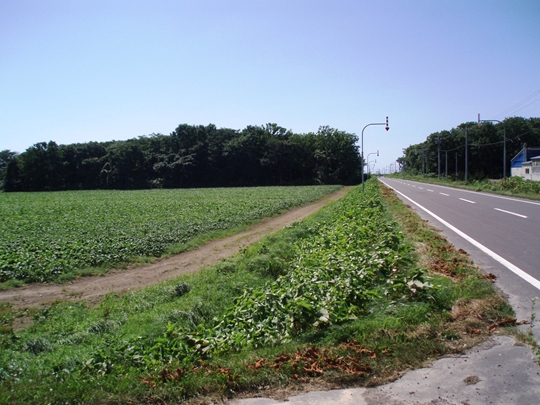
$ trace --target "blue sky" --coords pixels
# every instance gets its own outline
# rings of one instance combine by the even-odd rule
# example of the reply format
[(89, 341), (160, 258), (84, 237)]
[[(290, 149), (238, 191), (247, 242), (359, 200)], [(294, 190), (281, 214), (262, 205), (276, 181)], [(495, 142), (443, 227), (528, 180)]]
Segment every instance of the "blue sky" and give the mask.
[(152, 133), (169, 134), (181, 123), (242, 129), (248, 125), (276, 123), (297, 133), (315, 132), (321, 124), (360, 135), (365, 125), (389, 118), (390, 132), (373, 125), (364, 130), (364, 154), (380, 151), (375, 170), (382, 170), (402, 155), (402, 148), (423, 141), (429, 134), (478, 119), (502, 119), (509, 116), (540, 117), (540, 1), (382, 0), (373, 1), (349, 0), (199, 0), (185, 1), (147, 0), (0, 0), (0, 148), (21, 152), (37, 142), (53, 140), (59, 144), (128, 139)]

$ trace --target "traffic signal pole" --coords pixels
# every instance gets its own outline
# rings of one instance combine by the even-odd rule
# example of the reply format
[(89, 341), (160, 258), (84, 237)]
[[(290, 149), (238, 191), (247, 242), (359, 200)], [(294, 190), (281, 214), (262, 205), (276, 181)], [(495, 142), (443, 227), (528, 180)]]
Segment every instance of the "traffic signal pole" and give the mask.
[(387, 132), (389, 130), (388, 121), (388, 117), (386, 117), (386, 122), (384, 123), (372, 123), (368, 124), (362, 129), (361, 138), (361, 160), (362, 160), (361, 164), (361, 168), (362, 188), (362, 193), (364, 193), (364, 154), (363, 137), (364, 131), (368, 126), (377, 125), (385, 125), (385, 128)]

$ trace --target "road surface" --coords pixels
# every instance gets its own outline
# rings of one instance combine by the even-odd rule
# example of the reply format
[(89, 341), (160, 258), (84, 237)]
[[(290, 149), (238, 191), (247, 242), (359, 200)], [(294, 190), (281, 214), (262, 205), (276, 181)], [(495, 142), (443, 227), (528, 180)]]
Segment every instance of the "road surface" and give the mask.
[[(421, 217), (439, 229), (454, 246), (465, 250), (484, 272), (494, 274), (498, 277), (497, 284), (507, 295), (519, 319), (531, 319), (531, 298), (539, 296), (540, 262), (540, 202), (516, 199), (396, 179), (382, 178), (382, 182), (393, 189), (404, 202), (415, 209)], [(229, 405), (276, 405), (285, 403), (291, 405), (465, 405), (505, 404), (528, 405), (540, 403), (540, 369), (537, 358), (529, 347), (518, 344), (510, 336), (494, 336), (493, 338), (461, 355), (445, 357), (433, 363), (431, 367), (411, 371), (392, 383), (372, 388), (353, 388), (331, 391), (315, 391), (279, 400), (266, 397), (261, 393), (259, 398), (239, 399), (231, 401)], [(540, 324), (535, 321), (535, 337), (539, 340)]]
[[(402, 200), (416, 210), (421, 217), (429, 221), (444, 234), (453, 245), (468, 252), (473, 260), (487, 273), (494, 273), (497, 277), (497, 286), (508, 295), (510, 303), (514, 308), (518, 319), (530, 320), (532, 311), (532, 300), (540, 295), (540, 202), (465, 190), (406, 180), (390, 178), (380, 178), (381, 182), (394, 190)], [(540, 324), (537, 319), (533, 328), (536, 338), (540, 340)], [(535, 312), (540, 311), (540, 302), (536, 302)]]

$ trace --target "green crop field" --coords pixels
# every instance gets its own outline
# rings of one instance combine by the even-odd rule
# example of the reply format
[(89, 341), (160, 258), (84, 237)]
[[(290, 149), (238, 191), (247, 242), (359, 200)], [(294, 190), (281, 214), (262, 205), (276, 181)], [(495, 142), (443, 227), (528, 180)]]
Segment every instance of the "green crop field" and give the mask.
[(341, 187), (339, 186), (306, 186), (302, 187), (266, 187), (244, 188), (149, 190), (129, 191), (81, 191), (38, 193), (0, 193), (0, 283), (11, 280), (34, 281), (49, 281), (90, 268), (109, 267), (134, 260), (139, 257), (158, 257), (169, 251), (180, 251), (182, 245), (196, 238), (210, 233), (238, 229), (262, 218), (275, 215), (293, 207), (315, 200)]
[[(216, 403), (236, 395), (267, 395), (273, 389), (296, 391), (300, 387), (359, 386), (374, 385), (394, 378), (404, 370), (422, 367), (428, 359), (462, 351), (490, 335), (487, 327), (511, 316), (511, 309), (497, 294), (493, 285), (483, 277), (470, 260), (450, 247), (447, 241), (403, 205), (395, 195), (370, 179), (363, 194), (359, 186), (304, 221), (294, 223), (240, 251), (237, 255), (194, 273), (181, 275), (165, 282), (123, 294), (109, 294), (99, 304), (61, 300), (41, 308), (14, 308), (10, 303), (0, 303), (0, 404), (129, 404)], [(246, 201), (239, 190), (211, 190), (199, 192), (236, 192), (238, 210)], [(438, 274), (435, 263), (448, 263), (447, 271)], [(268, 198), (278, 198), (272, 188)], [(414, 250), (421, 243), (422, 251)]]

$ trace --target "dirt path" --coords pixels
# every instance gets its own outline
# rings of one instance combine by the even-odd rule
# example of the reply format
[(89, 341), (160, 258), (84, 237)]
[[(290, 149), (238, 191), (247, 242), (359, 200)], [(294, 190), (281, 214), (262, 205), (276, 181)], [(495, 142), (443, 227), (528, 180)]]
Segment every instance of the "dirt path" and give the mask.
[(183, 274), (194, 272), (202, 268), (216, 263), (235, 254), (241, 249), (290, 224), (301, 220), (316, 212), (329, 203), (343, 197), (351, 188), (347, 187), (307, 205), (296, 208), (278, 217), (268, 218), (264, 220), (247, 230), (223, 239), (209, 242), (199, 248), (165, 259), (161, 259), (150, 264), (97, 277), (87, 277), (78, 279), (69, 284), (30, 284), (23, 287), (0, 292), (0, 302), (10, 302), (16, 308), (45, 305), (56, 300), (86, 300), (92, 302), (99, 302), (107, 293), (122, 293), (158, 283)]

